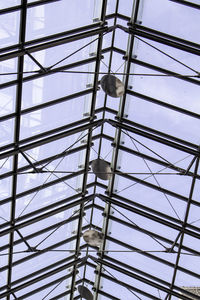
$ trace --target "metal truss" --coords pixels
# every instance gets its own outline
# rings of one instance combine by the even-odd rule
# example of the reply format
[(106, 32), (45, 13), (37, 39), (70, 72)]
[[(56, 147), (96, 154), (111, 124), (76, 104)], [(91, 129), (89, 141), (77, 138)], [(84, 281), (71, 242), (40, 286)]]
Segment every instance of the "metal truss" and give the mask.
[[(162, 292), (166, 299), (198, 299), (200, 298), (176, 284), (177, 273), (186, 274), (190, 278), (200, 279), (200, 275), (188, 267), (180, 265), (180, 258), (183, 253), (196, 257), (200, 257), (200, 251), (192, 244), (184, 244), (184, 237), (200, 240), (200, 228), (187, 220), (192, 207), (199, 210), (200, 202), (194, 195), (195, 187), (200, 181), (199, 166), (199, 145), (178, 137), (133, 121), (125, 112), (127, 97), (136, 97), (147, 103), (151, 103), (195, 120), (199, 120), (200, 116), (196, 111), (192, 111), (136, 91), (129, 86), (129, 75), (132, 64), (170, 76), (192, 85), (200, 86), (199, 74), (194, 78), (185, 77), (178, 73), (165, 68), (150, 64), (133, 56), (133, 52), (137, 37), (141, 38), (177, 49), (189, 54), (200, 55), (200, 45), (196, 43), (138, 24), (138, 17), (141, 1), (133, 1), (133, 14), (131, 18), (119, 12), (119, 0), (116, 1), (115, 13), (107, 14), (107, 0), (102, 0), (101, 17), (95, 23), (27, 41), (26, 36), (27, 13), (30, 8), (55, 2), (60, 0), (47, 0), (31, 2), (22, 0), (21, 4), (0, 10), (0, 16), (19, 11), (20, 17), (19, 43), (0, 49), (0, 63), (12, 59), (17, 59), (17, 79), (3, 82), (0, 86), (0, 90), (11, 87), (16, 87), (16, 106), (13, 112), (0, 116), (0, 122), (14, 120), (14, 136), (12, 142), (2, 145), (0, 149), (0, 159), (3, 163), (8, 160), (12, 159), (12, 168), (0, 174), (0, 180), (11, 180), (11, 194), (0, 201), (0, 205), (10, 211), (9, 219), (2, 215), (0, 226), (0, 254), (8, 258), (6, 263), (1, 266), (0, 271), (5, 280), (0, 287), (0, 299), (33, 299), (42, 293), (46, 293), (45, 299), (81, 299), (77, 292), (77, 285), (86, 284), (94, 291), (94, 300), (103, 299), (123, 300), (111, 291), (102, 287), (103, 282), (128, 291), (131, 299), (161, 299), (155, 290)], [(86, 66), (91, 63), (95, 64), (93, 85), (61, 97), (26, 108), (22, 107), (23, 84), (65, 71), (72, 71), (81, 66)], [(20, 137), (22, 116), (51, 107), (55, 107), (81, 97), (91, 96), (90, 110), (83, 118), (24, 138)], [(118, 169), (118, 163), (120, 155), (154, 164), (158, 168), (166, 168), (181, 178), (188, 177), (191, 181), (188, 195), (138, 177)], [(88, 37), (97, 39), (97, 49), (95, 55), (53, 68), (44, 67), (34, 57), (35, 53), (62, 45), (70, 45), (75, 41), (83, 41)], [(124, 78), (125, 93), (121, 98), (119, 107), (110, 108), (108, 96), (104, 96), (103, 106), (97, 107), (97, 100), (101, 68), (104, 56), (108, 56), (108, 72), (111, 72), (114, 54), (120, 56), (125, 65)], [(157, 193), (158, 197), (172, 197), (177, 205), (184, 205), (185, 209), (184, 218), (179, 218), (168, 214), (147, 204), (143, 204), (128, 193), (120, 195), (116, 189), (116, 183), (120, 180), (131, 186), (135, 184), (141, 187)], [(31, 197), (41, 191), (53, 188), (60, 183), (68, 184), (81, 176), (81, 187), (70, 195), (66, 195), (48, 204), (49, 198), (41, 199), (48, 202), (42, 206), (18, 216), (16, 212), (17, 203), (26, 197)], [(131, 140), (136, 137), (146, 139), (185, 155), (190, 155), (193, 161), (186, 167), (181, 167), (151, 153), (126, 146), (122, 142), (124, 136)], [(159, 272), (155, 275), (113, 257), (112, 252), (108, 247), (109, 243), (120, 247), (122, 252), (131, 251), (133, 260), (136, 253), (149, 260), (152, 265), (156, 262), (170, 269), (171, 276), (168, 281), (161, 278)], [(103, 184), (96, 176), (91, 182), (89, 178), (92, 147), (97, 144), (97, 156), (101, 157), (104, 142), (109, 143), (112, 154), (111, 164), (112, 174), (109, 184)], [(110, 224), (125, 227), (125, 231), (140, 234), (152, 239), (164, 246), (165, 257), (141, 249), (123, 240), (123, 236), (110, 235)], [(39, 147), (51, 147), (53, 142), (60, 143), (64, 139), (73, 137), (82, 133), (87, 136), (65, 151), (58, 151), (43, 158), (35, 161), (27, 154), (29, 150), (35, 150)], [(83, 152), (85, 156), (83, 165), (75, 171), (57, 176), (55, 171), (46, 170), (44, 166), (66, 158), (72, 160), (75, 155)], [(18, 191), (19, 178), (23, 174), (43, 175), (48, 172), (57, 177), (22, 191)], [(104, 233), (104, 240), (101, 248), (90, 247), (81, 242), (82, 232), (88, 229), (96, 229)], [(150, 228), (139, 226), (134, 222), (135, 216), (156, 224), (176, 234), (176, 238), (159, 233)], [(31, 267), (37, 259), (45, 260), (50, 253), (58, 253), (66, 251), (66, 257), (60, 257), (32, 271)], [(127, 52), (114, 45), (118, 30), (122, 30), (125, 36), (129, 35), (129, 43)], [(24, 76), (24, 60), (28, 57), (37, 65), (38, 71), (33, 74)], [(49, 239), (62, 228), (73, 223), (78, 227), (69, 234)], [(15, 279), (13, 274), (17, 268), (23, 268), (27, 261), (30, 266), (30, 273)], [(169, 0), (178, 4), (198, 10), (200, 6), (189, 1)], [(112, 34), (111, 43), (108, 48), (103, 47), (104, 36), (108, 33)], [(64, 219), (54, 223), (51, 218), (61, 213), (65, 215)], [(102, 226), (97, 225), (95, 218), (97, 214), (102, 216)], [(88, 225), (83, 224), (87, 212), (90, 217)], [(119, 215), (120, 211), (132, 217), (127, 219)], [(127, 26), (117, 26), (121, 21), (127, 22)], [(42, 224), (39, 230), (34, 230), (35, 224)], [(34, 244), (34, 239), (42, 240), (39, 244)], [(25, 162), (23, 166), (19, 161), (22, 156)], [(48, 238), (50, 243), (41, 246)], [(170, 256), (176, 256), (175, 262), (171, 260)], [(69, 248), (70, 243), (74, 244), (74, 249)], [(68, 287), (63, 283), (71, 281)], [(111, 20), (114, 26), (108, 25)], [(112, 274), (120, 274), (119, 278)], [(117, 215), (112, 214), (116, 209)], [(17, 252), (20, 256), (15, 259)], [(111, 128), (110, 133), (106, 128)]]

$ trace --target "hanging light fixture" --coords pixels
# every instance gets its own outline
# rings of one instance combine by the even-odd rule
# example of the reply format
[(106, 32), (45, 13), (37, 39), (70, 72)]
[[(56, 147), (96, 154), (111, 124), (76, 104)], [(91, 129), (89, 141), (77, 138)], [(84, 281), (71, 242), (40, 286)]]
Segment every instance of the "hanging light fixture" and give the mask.
[(98, 247), (102, 244), (103, 240), (103, 234), (95, 230), (88, 230), (84, 232), (83, 237), (84, 241), (90, 245), (90, 246), (94, 246)]
[(81, 297), (87, 300), (93, 300), (93, 296), (89, 289), (86, 287), (82, 285), (80, 285), (78, 286), (78, 290), (79, 292)]
[(96, 176), (103, 180), (109, 180), (111, 176), (111, 169), (109, 163), (101, 159), (95, 159), (97, 160), (93, 160), (91, 164), (92, 168), (92, 170)]
[(104, 92), (108, 94), (110, 96), (116, 98), (122, 96), (124, 93), (124, 85), (118, 78), (113, 75), (107, 74), (109, 75), (104, 75), (100, 81), (100, 84)]

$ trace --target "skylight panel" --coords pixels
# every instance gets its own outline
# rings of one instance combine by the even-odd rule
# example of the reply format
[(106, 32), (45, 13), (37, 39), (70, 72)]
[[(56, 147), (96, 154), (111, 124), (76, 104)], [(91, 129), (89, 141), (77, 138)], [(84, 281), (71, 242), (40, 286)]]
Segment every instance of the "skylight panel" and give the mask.
[[(165, 0), (163, 1), (154, 0), (150, 2), (145, 0), (144, 7), (142, 21), (142, 26), (147, 26), (153, 29), (172, 35), (177, 36), (180, 38), (194, 42), (198, 44), (199, 42), (198, 33), (198, 29), (196, 25), (199, 23), (199, 11), (192, 8), (191, 7), (170, 1)], [(153, 11), (153, 14), (149, 13)]]

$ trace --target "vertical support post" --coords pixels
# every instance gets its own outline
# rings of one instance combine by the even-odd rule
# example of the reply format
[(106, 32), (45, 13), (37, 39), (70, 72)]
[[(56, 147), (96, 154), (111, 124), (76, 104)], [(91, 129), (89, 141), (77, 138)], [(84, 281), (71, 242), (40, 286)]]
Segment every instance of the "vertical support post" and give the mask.
[[(18, 75), (17, 79), (18, 83), (17, 85), (16, 100), (16, 115), (15, 120), (14, 137), (15, 149), (17, 149), (19, 140), (20, 132), (21, 105), (22, 95), (23, 68), (24, 60), (24, 56), (20, 56), (18, 59)], [(16, 204), (17, 182), (18, 157), (18, 153), (15, 153), (13, 160), (13, 167), (12, 188), (12, 192), (11, 215), (11, 219), (10, 217), (11, 226), (15, 226), (15, 216)], [(20, 27), (19, 38), (20, 50), (23, 50), (24, 46), (25, 38), (26, 27), (27, 5), (27, 0), (21, 0), (21, 6), (22, 4), (20, 19)], [(12, 274), (13, 256), (14, 230), (10, 234), (9, 239), (10, 249), (9, 247), (8, 264), (9, 268), (8, 272), (7, 283), (7, 290), (9, 291), (11, 288)], [(7, 295), (7, 300), (10, 300), (10, 294)]]

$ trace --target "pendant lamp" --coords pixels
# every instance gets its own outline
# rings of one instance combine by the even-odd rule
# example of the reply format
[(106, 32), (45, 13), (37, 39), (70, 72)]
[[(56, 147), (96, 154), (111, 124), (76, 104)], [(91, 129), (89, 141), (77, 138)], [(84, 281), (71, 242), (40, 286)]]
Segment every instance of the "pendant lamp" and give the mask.
[(107, 74), (109, 75), (104, 75), (100, 81), (100, 84), (104, 92), (108, 94), (110, 96), (116, 98), (122, 96), (124, 93), (124, 85), (118, 78), (113, 75)]
[(96, 176), (103, 180), (108, 180), (111, 176), (111, 169), (109, 163), (101, 159), (95, 159), (97, 160), (93, 160), (91, 164), (92, 170)]
[(88, 243), (90, 246), (94, 246), (98, 247), (102, 244), (103, 240), (103, 234), (95, 230), (88, 230), (84, 232), (83, 237), (83, 238), (87, 244)]
[(87, 300), (93, 300), (93, 296), (89, 289), (86, 287), (82, 285), (80, 285), (78, 286), (78, 290), (79, 292), (81, 297)]

